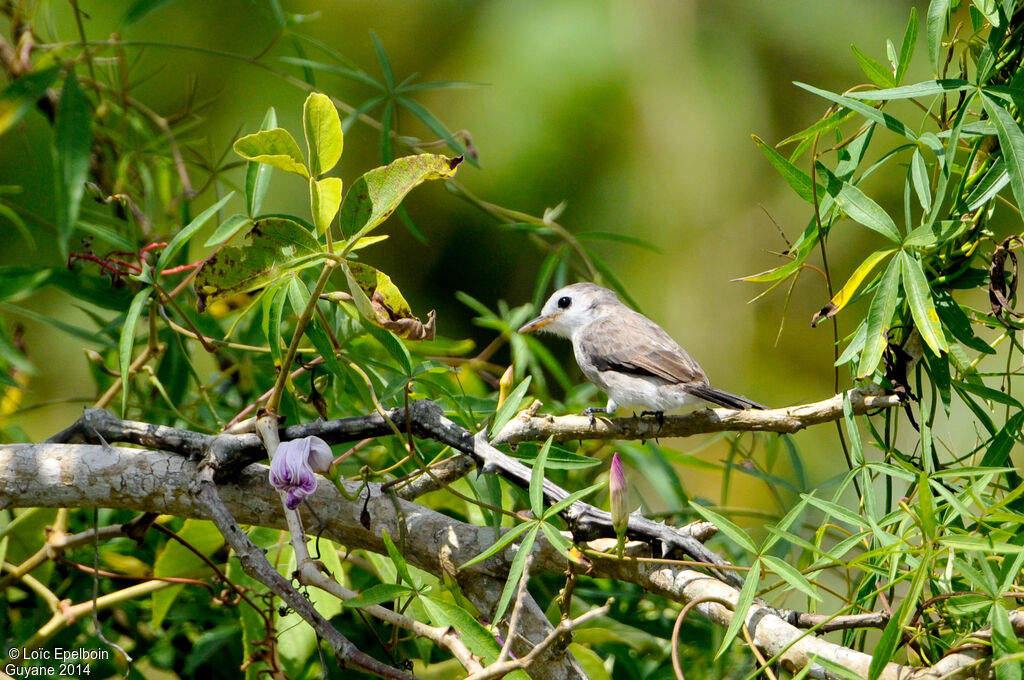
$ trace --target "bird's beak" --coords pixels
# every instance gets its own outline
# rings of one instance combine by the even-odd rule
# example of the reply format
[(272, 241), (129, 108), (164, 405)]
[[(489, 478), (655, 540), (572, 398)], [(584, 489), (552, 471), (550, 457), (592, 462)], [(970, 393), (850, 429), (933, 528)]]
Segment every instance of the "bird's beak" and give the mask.
[(542, 328), (553, 322), (560, 314), (554, 314), (552, 315), (538, 317), (528, 322), (518, 329), (518, 333), (529, 333)]

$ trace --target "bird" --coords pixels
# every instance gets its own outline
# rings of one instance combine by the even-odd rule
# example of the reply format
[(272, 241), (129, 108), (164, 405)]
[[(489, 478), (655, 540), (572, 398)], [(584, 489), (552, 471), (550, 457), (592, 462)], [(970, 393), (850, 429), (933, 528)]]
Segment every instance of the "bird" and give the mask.
[(768, 408), (758, 402), (711, 386), (705, 373), (692, 357), (658, 324), (622, 303), (613, 291), (592, 283), (575, 283), (556, 290), (545, 303), (539, 315), (518, 329), (518, 333), (547, 332), (570, 340), (578, 366), (586, 378), (608, 395), (606, 407), (589, 407), (582, 412), (595, 422), (595, 412), (611, 416), (621, 407), (640, 408), (641, 416), (654, 415), (662, 423), (665, 413), (676, 413), (714, 405), (736, 410)]

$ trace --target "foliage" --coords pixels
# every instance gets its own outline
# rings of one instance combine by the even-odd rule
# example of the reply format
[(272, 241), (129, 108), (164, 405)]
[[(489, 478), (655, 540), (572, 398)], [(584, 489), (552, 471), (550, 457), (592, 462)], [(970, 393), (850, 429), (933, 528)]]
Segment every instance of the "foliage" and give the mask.
[[(871, 84), (836, 93), (801, 83), (800, 88), (829, 102), (819, 121), (775, 146), (754, 141), (813, 214), (781, 265), (748, 279), (777, 287), (822, 264), (828, 300), (814, 320), (834, 325), (836, 388), (872, 383), (906, 396), (906, 409), (857, 418), (849, 404), (839, 437), (850, 469), (812, 490), (793, 437), (731, 434), (720, 465), (658, 444), (621, 442), (613, 448), (644, 476), (672, 520), (709, 519), (723, 534), (718, 546), (747, 568), (738, 611), (758, 598), (835, 615), (881, 611), (889, 616), (877, 641), (850, 629), (842, 643), (874, 654), (874, 676), (890, 661), (932, 663), (988, 625), (999, 678), (1016, 678), (1020, 647), (1008, 615), (1020, 593), (1024, 546), (1021, 481), (1012, 456), (1024, 422), (1024, 407), (1011, 388), (1021, 320), (1013, 308), (1024, 196), (1024, 135), (1020, 120), (1024, 15), (1013, 0), (970, 3), (968, 27), (951, 19), (956, 3), (934, 0), (922, 21), (913, 10), (899, 47), (887, 42), (887, 66), (854, 47), (854, 58)], [(0, 273), (0, 310), (34, 315), (89, 344), (96, 406), (118, 406), (123, 417), (212, 433), (236, 425), (265, 406), (293, 423), (373, 413), (423, 398), (439, 402), (451, 418), (469, 430), (498, 429), (536, 394), (554, 412), (577, 411), (595, 399), (539, 340), (514, 334), (532, 310), (460, 296), (495, 342), (472, 356), (472, 342), (436, 335), (434, 312), (416, 314), (401, 290), (402, 272), (385, 272), (365, 262), (386, 247), (393, 213), (422, 237), (401, 202), (419, 184), (435, 180), (542, 251), (533, 302), (575, 277), (602, 280), (629, 299), (610, 267), (558, 221), (564, 205), (537, 217), (480, 200), (455, 179), (462, 157), (475, 164), (475, 149), (414, 98), (428, 90), (463, 84), (398, 81), (380, 41), (373, 37), (382, 81), (305, 36), (274, 0), (266, 4), (296, 53), (280, 61), (302, 77), (281, 73), (309, 92), (300, 116), (305, 152), (271, 107), (259, 129), (229, 142), (237, 157), (200, 170), (189, 152), (189, 121), (167, 121), (133, 98), (127, 82), (94, 67), (102, 60), (124, 68), (124, 46), (88, 42), (36, 46), (27, 64), (5, 64), (10, 82), (0, 95), (0, 134), (12, 134), (33, 108), (44, 113), (51, 131), (57, 213), (32, 229), (0, 201), (0, 212), (27, 240), (44, 231), (72, 269), (7, 266)], [(295, 677), (342, 677), (332, 662), (321, 663), (315, 633), (244, 572), (208, 522), (162, 516), (138, 545), (122, 537), (99, 543), (97, 577), (88, 545), (41, 564), (29, 580), (1, 579), (0, 634), (6, 646), (103, 648), (88, 619), (62, 620), (53, 602), (89, 603), (95, 578), (100, 593), (121, 595), (116, 616), (100, 611), (103, 636), (126, 647), (136, 661), (189, 678), (244, 666), (247, 678), (269, 671)], [(462, 478), (422, 500), (456, 518), (507, 531), (465, 568), (519, 542), (494, 618), (511, 609), (521, 577), (553, 617), (578, 614), (616, 596), (610, 614), (577, 631), (571, 649), (594, 677), (666, 677), (680, 604), (625, 582), (529, 571), (528, 548), (541, 536), (582, 565), (589, 547), (570, 545), (558, 514), (569, 502), (545, 508), (540, 490), (545, 478), (573, 490), (572, 500), (601, 491), (612, 447), (591, 441), (562, 449), (547, 441), (514, 452), (535, 466), (527, 492), (488, 475)], [(360, 597), (342, 602), (311, 590), (315, 605), (359, 647), (388, 662), (441, 676), (453, 667), (449, 653), (365, 618), (360, 609), (384, 602), (420, 621), (458, 628), (475, 654), (493, 662), (502, 647), (488, 619), (467, 602), (456, 581), (410, 567), (391, 536), (381, 554), (320, 541), (320, 559)], [(455, 454), (435, 441), (388, 437), (338, 449), (333, 479), (394, 481)], [(692, 615), (682, 623), (686, 677), (744, 677), (751, 669), (739, 616), (723, 631)], [(21, 565), (45, 545), (45, 526), (75, 533), (93, 528), (93, 512), (39, 509), (0, 512), (0, 563)], [(36, 369), (21, 350), (17, 323), (0, 325), (0, 432), (6, 442), (25, 439), (16, 423), (19, 396)], [(742, 475), (765, 485), (778, 510), (758, 537), (731, 508), (728, 484)], [(345, 191), (338, 171), (346, 141), (367, 118), (376, 126), (383, 165), (360, 173)], [(60, 289), (87, 310), (91, 328), (21, 306), (48, 287)], [(853, 222), (867, 229), (871, 252), (835, 287), (827, 255), (853, 242)], [(263, 212), (270, 182), (306, 182), (308, 215)], [(685, 467), (723, 470), (721, 508), (686, 488), (678, 472)], [(276, 531), (252, 526), (247, 532), (287, 577), (296, 567), (292, 548)], [(356, 106), (312, 87), (314, 72), (339, 75), (374, 92)], [(869, 178), (894, 166), (904, 177), (901, 212)], [(407, 111), (438, 137), (435, 144), (398, 134), (397, 113)], [(249, 599), (230, 603), (210, 594), (219, 577), (248, 588)], [(930, 63), (934, 79), (904, 84), (913, 59)], [(132, 24), (164, 3), (139, 0), (124, 18)], [(99, 510), (99, 526), (131, 520), (125, 511)], [(92, 667), (103, 678), (124, 668), (112, 659)], [(125, 588), (122, 576), (154, 585), (144, 594)], [(493, 357), (508, 343), (510, 371)], [(446, 147), (451, 156), (425, 152), (434, 144)], [(305, 53), (309, 46), (325, 52), (324, 62)]]

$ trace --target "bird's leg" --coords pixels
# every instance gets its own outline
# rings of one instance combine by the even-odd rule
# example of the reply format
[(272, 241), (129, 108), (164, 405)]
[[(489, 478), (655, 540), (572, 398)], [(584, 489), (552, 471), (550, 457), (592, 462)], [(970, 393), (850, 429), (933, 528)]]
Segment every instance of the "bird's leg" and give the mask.
[(582, 415), (589, 416), (590, 422), (590, 426), (593, 427), (596, 425), (596, 420), (595, 413), (603, 413), (607, 414), (608, 410), (604, 407), (588, 407), (583, 410)]
[(641, 412), (641, 418), (647, 415), (653, 415), (658, 423), (659, 427), (658, 430), (660, 432), (663, 427), (665, 419), (664, 411), (659, 411), (645, 410)]

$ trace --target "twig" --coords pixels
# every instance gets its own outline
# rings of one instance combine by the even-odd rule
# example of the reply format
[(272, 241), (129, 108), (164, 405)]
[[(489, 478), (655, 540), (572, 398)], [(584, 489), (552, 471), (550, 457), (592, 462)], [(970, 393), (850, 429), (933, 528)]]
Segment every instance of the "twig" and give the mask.
[(603, 606), (592, 609), (574, 619), (563, 619), (554, 630), (522, 658), (494, 663), (478, 673), (468, 676), (465, 680), (489, 680), (502, 677), (512, 671), (529, 668), (535, 661), (543, 655), (550, 646), (570, 633), (576, 628), (591, 620), (608, 614), (612, 602), (610, 598)]

